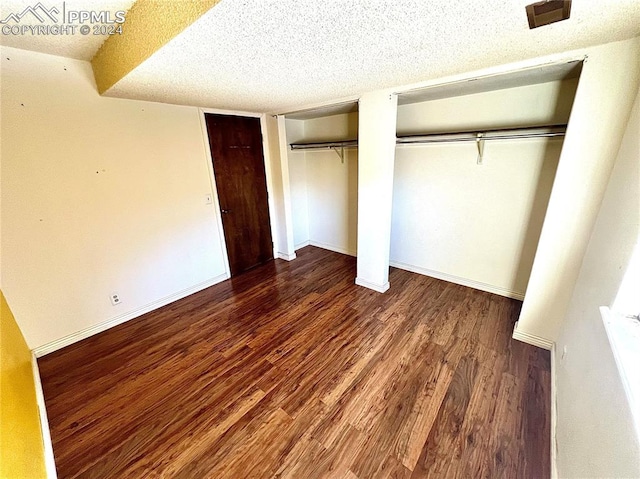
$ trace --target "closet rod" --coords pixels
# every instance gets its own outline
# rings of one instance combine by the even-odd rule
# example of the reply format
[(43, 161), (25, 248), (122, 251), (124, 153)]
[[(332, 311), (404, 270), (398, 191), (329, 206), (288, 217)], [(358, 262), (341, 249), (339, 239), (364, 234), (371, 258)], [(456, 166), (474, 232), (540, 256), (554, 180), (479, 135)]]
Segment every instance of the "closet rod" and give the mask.
[(346, 140), (344, 141), (318, 142), (314, 143), (292, 143), (290, 146), (292, 150), (317, 149), (330, 149), (341, 148), (358, 147), (358, 140)]
[(551, 125), (553, 126), (504, 129), (487, 130), (472, 132), (438, 133), (422, 135), (402, 136), (397, 138), (397, 144), (418, 144), (425, 143), (458, 142), (488, 140), (522, 139), (531, 138), (554, 137), (564, 136), (566, 132), (566, 125)]
[[(438, 133), (421, 135), (401, 136), (396, 139), (396, 143), (400, 145), (413, 144), (447, 142), (459, 142), (485, 140), (497, 140), (554, 137), (565, 136), (567, 124), (537, 127), (485, 130), (472, 132), (468, 131), (462, 132)], [(334, 141), (307, 143), (294, 143), (290, 144), (291, 150), (322, 149), (350, 148), (358, 146), (358, 140), (346, 140), (342, 141)]]

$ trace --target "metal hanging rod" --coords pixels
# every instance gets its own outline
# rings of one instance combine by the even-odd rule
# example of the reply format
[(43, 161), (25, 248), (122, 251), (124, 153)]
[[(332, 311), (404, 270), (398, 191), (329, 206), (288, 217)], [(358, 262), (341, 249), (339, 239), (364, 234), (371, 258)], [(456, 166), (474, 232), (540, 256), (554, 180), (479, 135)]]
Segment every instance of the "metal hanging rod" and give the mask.
[(290, 146), (292, 150), (321, 149), (328, 149), (341, 148), (358, 147), (358, 140), (346, 140), (344, 141), (318, 142), (314, 143), (292, 143)]
[(524, 139), (535, 138), (544, 138), (565, 136), (566, 130), (566, 125), (550, 125), (552, 126), (505, 129), (500, 129), (471, 132), (439, 133), (433, 134), (404, 136), (398, 137), (396, 141), (398, 145), (433, 143), (458, 142), (492, 140)]
[[(447, 133), (438, 133), (422, 135), (415, 135), (399, 136), (395, 142), (400, 145), (405, 144), (437, 143), (442, 142), (476, 141), (480, 138), (483, 140), (496, 140), (517, 139), (551, 137), (557, 137), (564, 136), (566, 131), (566, 124), (540, 127), (536, 127), (474, 131), (457, 132)], [(307, 143), (291, 143), (291, 150), (324, 149), (347, 148), (358, 146), (358, 140), (346, 140), (342, 141), (334, 141)]]
[(358, 144), (358, 140), (346, 140), (344, 141), (326, 142), (308, 143), (300, 144), (292, 143), (290, 146), (292, 150), (301, 150), (312, 149), (316, 150), (323, 149), (330, 149), (334, 151), (340, 158), (342, 163), (344, 163), (344, 148), (357, 148)]
[[(478, 150), (478, 164), (483, 164), (484, 140), (501, 140), (520, 139), (560, 137), (565, 135), (567, 124), (522, 128), (500, 129), (477, 131), (472, 131), (401, 136), (396, 138), (396, 145), (410, 145), (434, 143), (476, 142)], [(291, 150), (312, 150), (329, 149), (335, 151), (344, 163), (344, 148), (357, 148), (359, 140), (345, 140), (343, 141), (334, 141), (307, 143), (294, 143), (290, 145)]]

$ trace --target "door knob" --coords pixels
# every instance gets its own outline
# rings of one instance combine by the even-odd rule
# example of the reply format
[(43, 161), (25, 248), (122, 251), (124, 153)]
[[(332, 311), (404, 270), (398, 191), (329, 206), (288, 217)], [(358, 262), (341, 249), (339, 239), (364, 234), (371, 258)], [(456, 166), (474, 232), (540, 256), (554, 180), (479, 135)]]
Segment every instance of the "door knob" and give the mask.
[(230, 210), (226, 209), (222, 209), (221, 212), (222, 214), (226, 214), (230, 213)]

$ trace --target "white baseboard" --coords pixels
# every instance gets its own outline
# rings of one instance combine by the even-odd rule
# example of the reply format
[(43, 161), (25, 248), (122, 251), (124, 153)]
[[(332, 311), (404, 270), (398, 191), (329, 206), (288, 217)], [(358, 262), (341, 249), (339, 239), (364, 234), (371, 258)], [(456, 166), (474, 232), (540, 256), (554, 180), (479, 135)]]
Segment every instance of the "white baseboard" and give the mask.
[(507, 289), (481, 282), (444, 273), (437, 271), (424, 268), (417, 266), (395, 261), (390, 261), (390, 266), (442, 280), (484, 291), (503, 296), (519, 300), (524, 300), (524, 293)]
[(518, 323), (517, 321), (514, 327), (513, 338), (534, 346), (536, 346), (547, 350), (551, 350), (554, 344), (554, 342), (545, 338), (518, 330)]
[(302, 242), (293, 246), (296, 251), (302, 248), (310, 245), (310, 241), (308, 240), (303, 242)]
[(378, 292), (383, 293), (387, 291), (390, 286), (389, 281), (382, 285), (364, 280), (360, 278), (355, 278), (355, 284), (361, 286), (371, 289)]
[(355, 257), (357, 256), (356, 251), (351, 250), (343, 248), (342, 247), (333, 245), (312, 240), (310, 240), (309, 243), (310, 245), (318, 247), (324, 249), (339, 253)]
[(31, 358), (32, 370), (36, 397), (43, 441), (45, 466), (45, 470), (47, 475), (47, 479), (56, 479), (57, 475), (49, 426), (45, 402), (36, 355), (32, 351)]
[(284, 253), (280, 252), (279, 251), (276, 255), (276, 258), (282, 259), (287, 261), (291, 261), (295, 259), (297, 257), (295, 252), (291, 254)]
[(558, 479), (557, 462), (557, 438), (556, 434), (557, 420), (557, 408), (556, 395), (557, 391), (556, 386), (556, 344), (552, 344), (550, 360), (551, 358), (551, 428), (550, 455), (551, 465), (550, 469), (551, 473), (551, 479)]
[(193, 286), (145, 305), (132, 311), (127, 312), (101, 323), (32, 349), (36, 357), (41, 357), (111, 328), (178, 300), (214, 285), (229, 278), (229, 273), (225, 273)]

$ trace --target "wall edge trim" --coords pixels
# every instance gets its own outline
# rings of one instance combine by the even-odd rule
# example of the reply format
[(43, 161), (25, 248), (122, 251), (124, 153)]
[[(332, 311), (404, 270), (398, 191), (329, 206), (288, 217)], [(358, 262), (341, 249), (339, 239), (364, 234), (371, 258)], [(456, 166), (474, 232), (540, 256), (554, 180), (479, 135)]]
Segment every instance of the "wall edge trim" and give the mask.
[(512, 336), (512, 338), (526, 343), (535, 346), (548, 350), (552, 350), (554, 342), (545, 338), (535, 335), (518, 330), (518, 322), (516, 322)]
[(48, 479), (57, 479), (57, 474), (55, 464), (55, 460), (52, 443), (44, 395), (36, 355), (32, 350), (31, 358), (32, 371), (40, 424), (42, 437), (43, 441), (44, 451), (45, 470)]
[(164, 297), (133, 310), (122, 314), (98, 324), (71, 334), (37, 347), (32, 350), (37, 358), (41, 357), (87, 338), (152, 311), (221, 282), (230, 278), (229, 274), (226, 272), (215, 277), (170, 295)]
[(291, 261), (295, 259), (296, 259), (297, 256), (295, 252), (291, 254), (289, 254), (281, 252), (277, 252), (276, 257), (287, 261)]
[(390, 261), (390, 266), (405, 270), (411, 272), (427, 276), (465, 286), (522, 301), (525, 295), (523, 292), (515, 291), (503, 288), (486, 283), (481, 282), (425, 268), (396, 261)]

